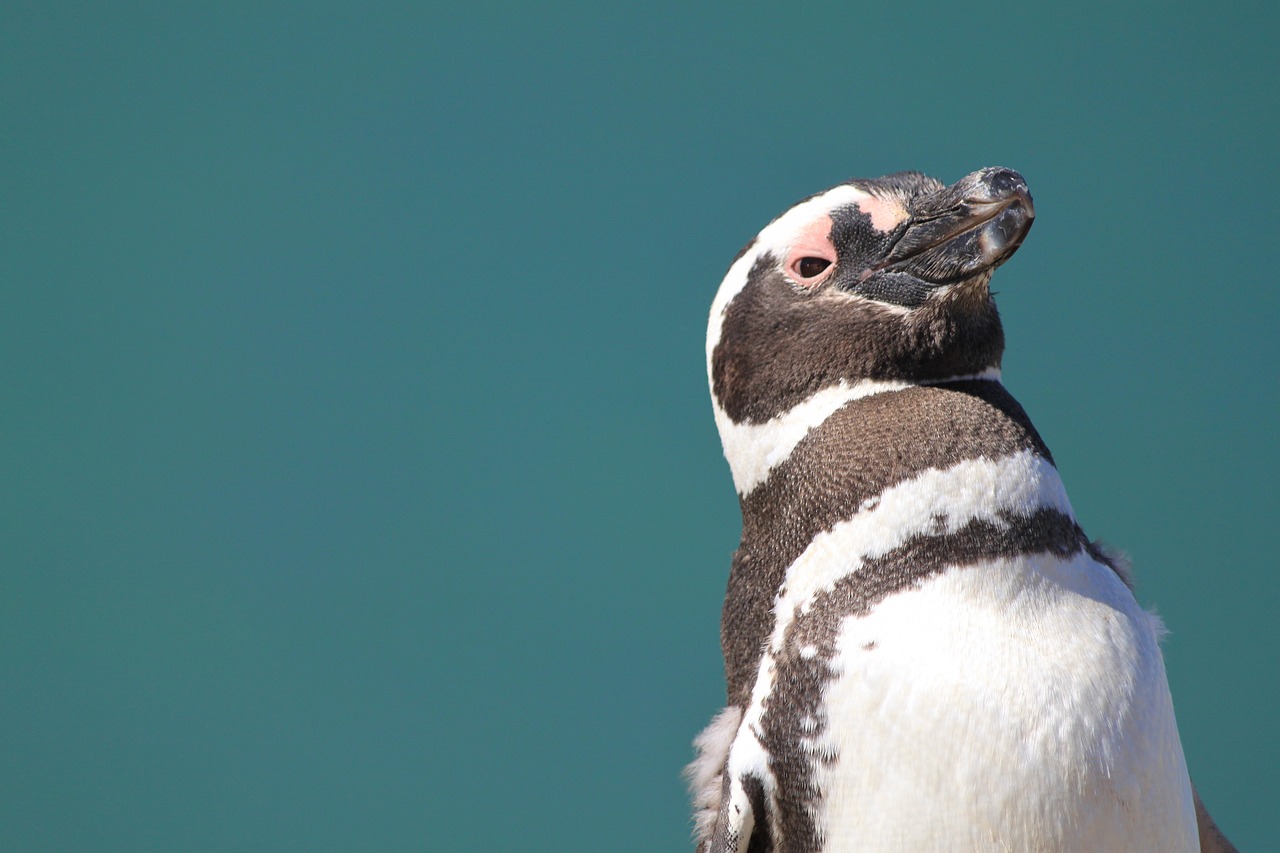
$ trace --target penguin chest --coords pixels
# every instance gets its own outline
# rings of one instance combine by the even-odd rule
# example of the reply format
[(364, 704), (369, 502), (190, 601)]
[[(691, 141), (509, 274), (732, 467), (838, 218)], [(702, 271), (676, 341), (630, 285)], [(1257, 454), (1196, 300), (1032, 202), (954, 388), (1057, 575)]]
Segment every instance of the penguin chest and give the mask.
[[(772, 688), (760, 720), (783, 812), (798, 798), (821, 850), (1196, 850), (1197, 841), (1192, 802), (1154, 625), (1116, 575), (1084, 551), (998, 557), (942, 571), (886, 597), (868, 610), (797, 608), (789, 642), (772, 656)], [(785, 839), (788, 818), (780, 815)]]

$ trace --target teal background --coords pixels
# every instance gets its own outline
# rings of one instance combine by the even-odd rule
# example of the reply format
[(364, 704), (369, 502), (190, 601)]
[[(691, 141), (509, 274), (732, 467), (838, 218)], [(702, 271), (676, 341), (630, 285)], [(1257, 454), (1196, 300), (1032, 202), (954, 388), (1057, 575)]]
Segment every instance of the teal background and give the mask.
[(1276, 14), (1262, 4), (768, 4), (60, 4), (9, 1), (0, 12), (0, 850), (216, 850), (657, 851), (690, 849), (681, 770), (692, 738), (722, 703), (717, 617), (739, 515), (708, 407), (703, 361), (706, 309), (738, 247), (793, 200), (847, 178), (916, 167), (950, 182), (983, 165), (1010, 165), (1027, 176), (1039, 217), (1027, 243), (995, 279), (1008, 334), (1005, 378), (1053, 448), (1083, 525), (1135, 558), (1140, 601), (1159, 610), (1172, 631), (1164, 649), (1190, 768), (1219, 823), (1246, 850), (1272, 845), (1280, 744), (1275, 732), (1278, 477), (1277, 88)]

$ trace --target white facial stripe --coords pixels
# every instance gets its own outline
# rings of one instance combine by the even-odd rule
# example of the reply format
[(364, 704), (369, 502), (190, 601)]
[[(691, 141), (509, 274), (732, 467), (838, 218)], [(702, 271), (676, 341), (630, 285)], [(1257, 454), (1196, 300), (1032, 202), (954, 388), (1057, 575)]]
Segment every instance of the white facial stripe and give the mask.
[(775, 606), (776, 622), (769, 649), (779, 651), (797, 606), (804, 612), (818, 594), (831, 589), (839, 580), (857, 571), (866, 559), (884, 555), (915, 536), (940, 532), (935, 526), (938, 518), (945, 521), (945, 532), (952, 533), (977, 518), (1001, 525), (1000, 514), (1010, 512), (1028, 514), (1042, 508), (1054, 509), (1073, 518), (1071, 507), (1056, 468), (1047, 460), (1030, 449), (995, 461), (982, 458), (966, 460), (946, 469), (930, 469), (881, 493), (877, 502), (826, 532), (819, 534), (787, 570), (783, 586), (784, 591)]
[(864, 380), (851, 384), (844, 382), (817, 392), (790, 410), (762, 424), (735, 423), (713, 397), (714, 414), (738, 495), (745, 496), (766, 480), (772, 470), (787, 459), (798, 444), (807, 434), (850, 401), (881, 393), (896, 391), (917, 385), (968, 380), (1000, 380), (1000, 369), (993, 368), (978, 374), (952, 377), (926, 383)]
[(761, 255), (771, 252), (782, 264), (795, 242), (814, 219), (837, 209), (854, 205), (873, 196), (851, 185), (841, 185), (792, 207), (760, 232), (751, 248), (734, 263), (726, 275), (712, 305), (707, 340), (708, 376), (710, 372), (711, 356), (720, 339), (724, 310), (746, 285), (748, 275)]

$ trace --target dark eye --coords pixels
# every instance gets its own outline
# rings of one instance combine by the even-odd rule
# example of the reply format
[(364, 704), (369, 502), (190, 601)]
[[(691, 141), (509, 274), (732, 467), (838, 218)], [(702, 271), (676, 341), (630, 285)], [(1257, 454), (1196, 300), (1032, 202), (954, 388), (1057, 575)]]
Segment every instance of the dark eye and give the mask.
[(798, 262), (796, 268), (800, 275), (805, 278), (811, 278), (819, 275), (829, 267), (831, 262), (823, 257), (802, 257)]

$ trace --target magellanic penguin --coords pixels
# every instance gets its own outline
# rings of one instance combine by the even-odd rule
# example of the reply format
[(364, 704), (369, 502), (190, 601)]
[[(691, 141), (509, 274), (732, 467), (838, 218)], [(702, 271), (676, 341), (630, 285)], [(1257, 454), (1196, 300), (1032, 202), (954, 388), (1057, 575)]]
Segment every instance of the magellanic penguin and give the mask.
[(729, 705), (696, 740), (699, 755), (690, 766), (698, 849), (704, 853), (835, 853), (839, 851), (1161, 851), (1230, 850), (1199, 804), (1189, 781), (1158, 641), (1162, 625), (1135, 602), (1125, 565), (1089, 541), (1076, 520), (1051, 455), (1025, 413), (1000, 383), (1003, 331), (988, 285), (993, 271), (1016, 251), (1032, 224), (1033, 204), (1022, 176), (1008, 169), (987, 167), (949, 186), (914, 171), (844, 183), (800, 202), (766, 227), (734, 260), (712, 304), (706, 349), (714, 412), (743, 513), (742, 539), (733, 560), (721, 620)]

